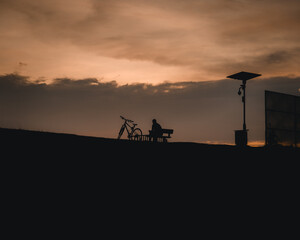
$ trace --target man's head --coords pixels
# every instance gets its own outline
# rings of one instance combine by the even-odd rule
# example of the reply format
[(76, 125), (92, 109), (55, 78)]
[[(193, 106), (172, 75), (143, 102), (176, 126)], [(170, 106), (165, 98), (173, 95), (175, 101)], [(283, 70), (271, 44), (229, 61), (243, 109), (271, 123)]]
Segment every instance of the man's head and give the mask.
[(152, 120), (153, 124), (156, 124), (157, 123), (156, 119), (154, 119)]

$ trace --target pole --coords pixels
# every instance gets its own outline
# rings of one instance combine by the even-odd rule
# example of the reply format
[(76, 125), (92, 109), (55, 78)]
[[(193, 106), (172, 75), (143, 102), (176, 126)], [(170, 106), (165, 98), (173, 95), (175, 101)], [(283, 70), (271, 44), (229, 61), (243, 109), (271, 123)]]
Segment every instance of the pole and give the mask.
[(242, 84), (243, 94), (242, 100), (243, 102), (243, 130), (246, 131), (246, 80), (243, 80), (243, 86)]

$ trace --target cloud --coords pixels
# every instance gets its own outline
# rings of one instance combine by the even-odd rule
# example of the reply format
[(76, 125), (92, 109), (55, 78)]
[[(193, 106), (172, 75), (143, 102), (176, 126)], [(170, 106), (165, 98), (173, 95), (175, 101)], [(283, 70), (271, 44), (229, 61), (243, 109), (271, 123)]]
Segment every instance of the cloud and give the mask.
[[(299, 62), (299, 54), (289, 54), (299, 51), (299, 43), (300, 37), (298, 29), (300, 3), (296, 0), (283, 1), (279, 0), (226, 0), (204, 1), (189, 0), (185, 1), (177, 0), (162, 0), (158, 1), (132, 0), (125, 1), (117, 0), (106, 1), (102, 0), (30, 1), (32, 0), (14, 1), (2, 0), (0, 6), (4, 32), (3, 42), (7, 45), (14, 44), (11, 48), (18, 46), (25, 48), (33, 48), (35, 53), (40, 52), (49, 64), (54, 61), (56, 52), (51, 50), (57, 48), (68, 49), (71, 45), (81, 50), (72, 49), (72, 51), (83, 51), (96, 56), (102, 56), (114, 59), (123, 59), (135, 62), (150, 62), (158, 65), (179, 67), (180, 71), (189, 73), (203, 79), (213, 79), (225, 76), (224, 71), (233, 72), (240, 67), (257, 72), (264, 69), (265, 76), (272, 76), (292, 74), (300, 74), (298, 65), (290, 62)], [(64, 61), (71, 65), (74, 60), (67, 57), (70, 53), (66, 51), (58, 56), (64, 65)], [(31, 59), (33, 53), (23, 53), (24, 50), (19, 50), (19, 55)], [(7, 62), (9, 54), (3, 53)], [(267, 65), (265, 69), (261, 66)]]
[[(0, 126), (5, 127), (32, 129), (46, 131), (65, 132), (104, 137), (116, 137), (122, 122), (119, 116), (124, 116), (136, 121), (146, 135), (151, 126), (151, 120), (155, 118), (166, 128), (171, 128), (175, 129), (173, 141), (202, 141), (233, 142), (233, 130), (241, 128), (241, 115), (242, 105), (240, 97), (236, 94), (241, 83), (233, 80), (224, 80), (212, 82), (180, 82), (174, 83), (166, 82), (158, 85), (146, 84), (133, 84), (119, 85), (114, 81), (106, 82), (96, 79), (72, 79), (66, 78), (56, 79), (51, 83), (32, 82), (29, 77), (14, 74), (0, 76), (0, 109), (1, 113)], [(297, 95), (300, 84), (300, 78), (278, 78), (250, 80), (248, 84), (247, 93), (247, 122), (250, 129), (250, 140), (264, 140), (264, 89)]]

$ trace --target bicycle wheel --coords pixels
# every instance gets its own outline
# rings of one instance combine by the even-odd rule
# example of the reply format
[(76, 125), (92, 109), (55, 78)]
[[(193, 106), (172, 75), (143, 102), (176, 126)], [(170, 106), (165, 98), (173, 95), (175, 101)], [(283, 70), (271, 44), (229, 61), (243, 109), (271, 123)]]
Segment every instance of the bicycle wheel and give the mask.
[(133, 132), (131, 136), (135, 141), (142, 141), (142, 132), (140, 128), (136, 128)]
[(124, 131), (125, 127), (124, 125), (123, 125), (120, 130), (119, 132), (118, 139), (120, 139)]

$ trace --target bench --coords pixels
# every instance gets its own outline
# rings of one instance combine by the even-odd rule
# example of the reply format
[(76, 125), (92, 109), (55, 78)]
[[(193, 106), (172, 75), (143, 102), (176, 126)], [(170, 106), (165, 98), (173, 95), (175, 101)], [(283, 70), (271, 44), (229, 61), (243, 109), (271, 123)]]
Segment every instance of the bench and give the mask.
[[(161, 140), (163, 142), (167, 142), (167, 139), (170, 138), (171, 138), (171, 134), (173, 134), (174, 130), (172, 129), (162, 129), (163, 134), (162, 135), (161, 137), (158, 137), (158, 141)], [(150, 129), (149, 131), (149, 136), (153, 135), (152, 134), (152, 132)], [(148, 140), (151, 141), (151, 139)]]

